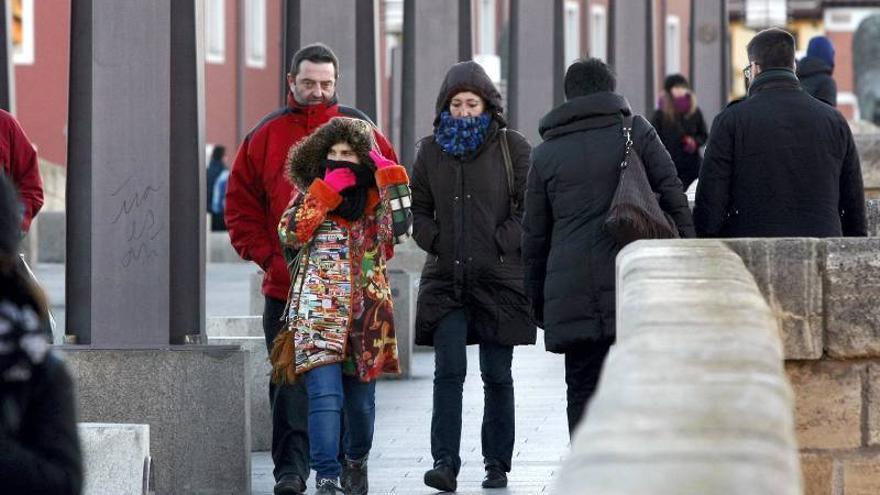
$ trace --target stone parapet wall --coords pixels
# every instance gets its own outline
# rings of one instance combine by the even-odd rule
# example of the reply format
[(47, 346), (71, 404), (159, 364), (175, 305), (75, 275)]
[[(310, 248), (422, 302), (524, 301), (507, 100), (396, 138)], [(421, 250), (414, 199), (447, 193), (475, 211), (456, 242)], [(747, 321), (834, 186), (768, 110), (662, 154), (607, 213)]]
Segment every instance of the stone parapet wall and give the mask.
[(754, 275), (780, 327), (785, 347), (786, 369), (796, 396), (795, 421), (807, 495), (864, 495), (880, 493), (880, 239), (841, 238), (837, 239), (741, 239), (725, 241), (741, 257)]
[(802, 492), (793, 416), (793, 396), (785, 375), (777, 322), (742, 260), (718, 240), (638, 242), (626, 248), (617, 259), (617, 342), (606, 359), (599, 388), (573, 440), (572, 451), (561, 472), (554, 493), (648, 494), (657, 495), (737, 494), (798, 495)]

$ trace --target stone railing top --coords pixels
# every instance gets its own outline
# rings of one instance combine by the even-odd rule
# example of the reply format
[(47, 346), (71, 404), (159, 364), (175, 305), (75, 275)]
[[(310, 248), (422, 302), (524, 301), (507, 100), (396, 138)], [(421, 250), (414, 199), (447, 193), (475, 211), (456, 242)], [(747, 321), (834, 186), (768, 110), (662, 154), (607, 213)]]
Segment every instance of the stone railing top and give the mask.
[(606, 360), (599, 387), (572, 442), (572, 452), (564, 466), (554, 493), (579, 493), (676, 495), (731, 493), (800, 495), (801, 481), (794, 431), (792, 394), (783, 369), (782, 348), (773, 315), (741, 259), (718, 240), (637, 242), (620, 252), (617, 265), (617, 342)]

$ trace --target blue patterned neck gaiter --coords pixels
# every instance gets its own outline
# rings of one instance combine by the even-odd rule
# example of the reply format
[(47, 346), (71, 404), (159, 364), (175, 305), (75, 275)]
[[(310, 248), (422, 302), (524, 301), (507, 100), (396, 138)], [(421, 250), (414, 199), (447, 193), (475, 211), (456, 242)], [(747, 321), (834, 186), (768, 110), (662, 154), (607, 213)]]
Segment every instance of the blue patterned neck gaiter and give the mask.
[(485, 112), (477, 117), (454, 118), (448, 110), (441, 113), (439, 125), (435, 129), (434, 133), (435, 141), (440, 145), (444, 152), (459, 158), (467, 156), (478, 150), (485, 140), (491, 120), (490, 114)]

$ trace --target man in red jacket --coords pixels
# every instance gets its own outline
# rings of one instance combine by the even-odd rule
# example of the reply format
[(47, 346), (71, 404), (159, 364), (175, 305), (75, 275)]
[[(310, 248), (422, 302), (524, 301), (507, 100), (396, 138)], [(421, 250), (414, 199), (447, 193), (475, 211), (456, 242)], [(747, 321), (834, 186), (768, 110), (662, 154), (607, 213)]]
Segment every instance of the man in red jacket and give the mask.
[[(272, 342), (281, 328), (281, 322), (290, 286), (289, 275), (276, 230), (282, 214), (294, 192), (294, 186), (285, 178), (284, 165), (289, 149), (333, 117), (344, 116), (369, 120), (367, 116), (356, 109), (339, 105), (336, 98), (336, 82), (338, 78), (338, 60), (332, 50), (322, 44), (313, 44), (303, 48), (294, 55), (287, 78), (290, 88), (287, 106), (265, 117), (248, 135), (240, 146), (228, 180), (225, 219), (233, 246), (242, 258), (257, 263), (265, 273), (261, 290), (265, 298), (263, 324), (267, 347), (271, 348)], [(309, 476), (307, 419), (308, 401), (304, 386), (301, 382), (290, 386), (270, 386), (273, 421), (272, 453), (276, 483), (274, 491), (276, 495), (305, 493), (305, 481)], [(376, 131), (375, 135), (381, 154), (396, 162), (396, 155), (386, 138)]]
[(25, 134), (17, 120), (6, 111), (0, 110), (0, 171), (9, 177), (16, 188), (22, 203), (22, 220), (21, 229), (22, 233), (27, 233), (33, 220), (43, 205), (43, 185), (39, 170), (36, 150)]

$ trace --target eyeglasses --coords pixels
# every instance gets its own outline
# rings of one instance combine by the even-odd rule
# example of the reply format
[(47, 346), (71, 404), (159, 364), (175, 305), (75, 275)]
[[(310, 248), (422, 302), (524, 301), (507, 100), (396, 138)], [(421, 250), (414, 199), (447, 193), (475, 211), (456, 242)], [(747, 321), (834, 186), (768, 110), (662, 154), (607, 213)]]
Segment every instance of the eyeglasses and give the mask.
[(751, 80), (752, 76), (751, 64), (750, 64), (743, 68), (742, 73), (745, 78), (749, 80)]

